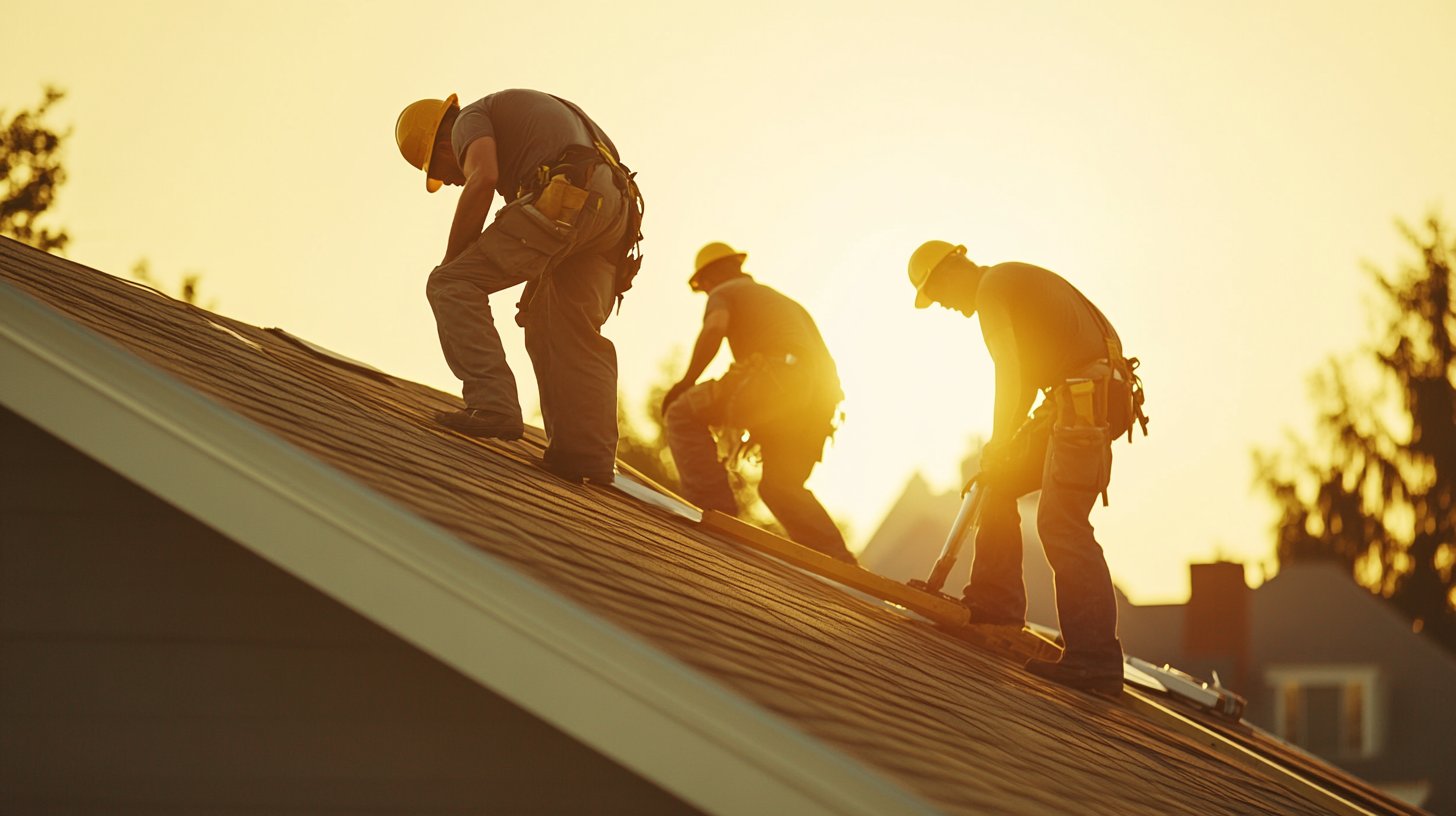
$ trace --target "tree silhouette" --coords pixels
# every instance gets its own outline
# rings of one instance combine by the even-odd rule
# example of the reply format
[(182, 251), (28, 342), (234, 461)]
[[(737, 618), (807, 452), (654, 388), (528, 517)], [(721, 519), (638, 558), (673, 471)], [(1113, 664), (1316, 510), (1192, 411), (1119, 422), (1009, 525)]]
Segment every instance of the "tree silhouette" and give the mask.
[(54, 204), (58, 188), (65, 182), (67, 176), (59, 156), (63, 140), (69, 137), (71, 129), (59, 133), (47, 126), (43, 121), (50, 108), (64, 97), (65, 92), (51, 86), (45, 86), (41, 103), (34, 110), (22, 110), (7, 122), (3, 121), (5, 111), (0, 110), (0, 174), (5, 188), (0, 195), (0, 235), (6, 235), (45, 251), (63, 251), (70, 237), (64, 229), (53, 231), (36, 225), (36, 220)]
[[(1399, 229), (1419, 252), (1420, 261), (1389, 277), (1373, 267), (1369, 270), (1383, 299), (1374, 307), (1384, 332), (1367, 351), (1342, 361), (1331, 359), (1313, 381), (1317, 408), (1317, 450), (1295, 439), (1287, 452), (1255, 452), (1257, 479), (1283, 511), (1275, 530), (1278, 563), (1331, 559), (1345, 566), (1362, 585), (1388, 599), (1421, 630), (1456, 653), (1456, 451), (1456, 316), (1450, 296), (1456, 245), (1435, 215), (1427, 219), (1423, 235), (1402, 224)], [(1360, 388), (1361, 365), (1377, 377), (1378, 385)]]
[[(201, 271), (183, 272), (175, 297), (189, 304), (209, 310), (217, 310), (217, 301), (214, 297), (205, 303), (201, 302)], [(168, 287), (152, 274), (149, 260), (143, 257), (136, 262), (130, 271), (131, 277), (135, 280), (168, 295)]]

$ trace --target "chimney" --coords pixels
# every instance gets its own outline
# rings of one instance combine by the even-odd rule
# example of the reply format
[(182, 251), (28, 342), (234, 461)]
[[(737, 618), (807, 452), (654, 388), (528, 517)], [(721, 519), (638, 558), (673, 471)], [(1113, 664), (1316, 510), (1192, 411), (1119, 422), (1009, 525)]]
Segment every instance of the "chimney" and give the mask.
[(1198, 658), (1200, 663), (1221, 663), (1232, 670), (1232, 676), (1220, 675), (1223, 685), (1237, 692), (1246, 693), (1247, 672), (1249, 667), (1251, 631), (1251, 591), (1245, 583), (1243, 565), (1234, 561), (1190, 565), (1191, 597), (1184, 610), (1183, 651), (1188, 657)]

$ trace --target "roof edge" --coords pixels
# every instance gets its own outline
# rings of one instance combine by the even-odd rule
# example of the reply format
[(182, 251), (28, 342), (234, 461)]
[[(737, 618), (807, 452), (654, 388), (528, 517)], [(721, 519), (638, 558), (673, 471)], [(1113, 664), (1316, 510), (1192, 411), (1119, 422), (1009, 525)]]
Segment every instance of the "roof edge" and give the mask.
[(819, 742), (701, 674), (396, 505), (16, 288), (0, 280), (0, 403), (225, 535), (693, 805), (712, 814), (932, 814), (935, 808), (861, 763)]

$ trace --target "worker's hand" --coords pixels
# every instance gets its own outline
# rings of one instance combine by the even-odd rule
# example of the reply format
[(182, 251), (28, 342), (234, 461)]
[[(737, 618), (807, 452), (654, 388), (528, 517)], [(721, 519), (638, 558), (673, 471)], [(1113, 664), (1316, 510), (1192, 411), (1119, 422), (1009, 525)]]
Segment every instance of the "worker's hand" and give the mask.
[(672, 386), (663, 398), (661, 409), (663, 416), (665, 416), (670, 406), (674, 402), (693, 386), (693, 384), (685, 381), (680, 381)]
[(1012, 455), (1011, 447), (1008, 443), (993, 439), (983, 446), (980, 455), (980, 473), (977, 480), (984, 484), (991, 484), (1002, 478), (1009, 472), (1012, 465)]

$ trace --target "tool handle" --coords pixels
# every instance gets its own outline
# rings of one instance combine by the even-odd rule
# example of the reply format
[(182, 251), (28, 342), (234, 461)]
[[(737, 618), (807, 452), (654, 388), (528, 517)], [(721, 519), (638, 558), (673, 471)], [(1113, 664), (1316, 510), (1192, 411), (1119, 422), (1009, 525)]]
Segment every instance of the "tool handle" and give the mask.
[(941, 552), (926, 583), (927, 588), (932, 592), (940, 592), (957, 560), (958, 556), (969, 533), (977, 527), (981, 500), (984, 493), (984, 486), (977, 482), (966, 493), (957, 516)]

